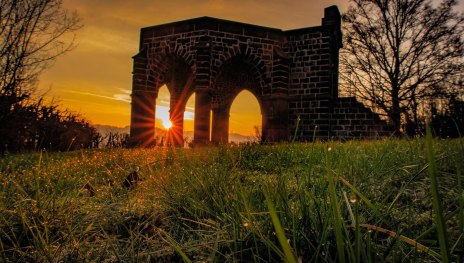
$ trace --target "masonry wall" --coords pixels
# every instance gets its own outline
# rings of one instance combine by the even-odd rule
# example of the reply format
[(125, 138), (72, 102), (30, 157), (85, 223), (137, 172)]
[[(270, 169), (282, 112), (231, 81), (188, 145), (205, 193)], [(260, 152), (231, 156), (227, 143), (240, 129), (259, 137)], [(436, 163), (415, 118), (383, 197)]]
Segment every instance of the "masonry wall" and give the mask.
[(378, 115), (374, 113), (369, 109), (352, 97), (345, 98), (339, 98), (334, 104), (333, 113), (331, 121), (332, 129), (332, 136), (337, 139), (348, 140), (353, 139), (376, 138), (384, 137), (390, 135), (392, 131), (385, 121), (380, 119)]
[[(341, 18), (337, 6), (326, 8), (321, 26), (286, 31), (206, 17), (145, 28), (141, 32), (140, 52), (134, 58), (131, 131), (131, 136), (138, 145), (151, 145), (145, 141), (153, 137), (155, 108), (158, 91), (163, 84), (167, 85), (171, 95), (171, 117), (174, 123), (173, 137), (182, 137), (182, 114), (189, 96), (195, 92), (196, 96), (194, 140), (200, 143), (208, 143), (211, 129), (213, 143), (227, 142), (228, 135), (229, 109), (236, 95), (244, 89), (250, 90), (257, 98), (261, 107), (263, 140), (267, 142), (285, 141), (291, 139), (297, 129), (297, 140), (306, 141), (314, 139), (327, 139), (331, 138), (344, 139), (381, 136), (387, 133), (386, 124), (361, 104), (352, 99), (338, 98), (338, 64), (339, 50), (342, 46), (340, 26)], [(210, 110), (214, 115), (210, 126)], [(184, 145), (181, 139), (175, 145)]]
[(287, 44), (285, 49), (291, 58), (289, 69), (289, 86), (288, 90), (289, 100), (289, 123), (290, 133), (294, 134), (298, 122), (298, 139), (303, 140), (308, 140), (312, 138), (315, 130), (317, 138), (327, 138), (330, 130), (330, 102), (331, 98), (330, 85), (330, 38), (324, 35), (321, 28), (300, 32), (293, 32), (289, 35)]

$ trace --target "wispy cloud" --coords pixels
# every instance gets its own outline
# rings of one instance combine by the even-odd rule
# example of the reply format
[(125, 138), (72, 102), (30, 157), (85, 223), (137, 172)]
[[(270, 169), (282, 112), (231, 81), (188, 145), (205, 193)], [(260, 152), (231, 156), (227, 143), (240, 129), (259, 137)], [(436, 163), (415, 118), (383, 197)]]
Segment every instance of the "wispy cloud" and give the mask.
[(111, 100), (121, 101), (130, 103), (131, 101), (130, 95), (126, 94), (113, 94), (113, 96), (110, 96), (93, 93), (89, 92), (85, 92), (73, 90), (68, 90), (70, 89), (66, 90), (62, 90), (63, 92), (88, 96), (100, 98)]
[(127, 94), (114, 94), (113, 97), (115, 100), (122, 101), (129, 103), (131, 102), (131, 96)]
[[(63, 92), (80, 95), (101, 98), (109, 100), (123, 101), (124, 102), (131, 103), (130, 91), (125, 89), (119, 89), (122, 93), (113, 94), (113, 96), (108, 96), (89, 92), (85, 92), (73, 90), (63, 90)], [(158, 100), (156, 107), (156, 114), (162, 116), (169, 116), (169, 108), (170, 102), (165, 100)], [(194, 111), (193, 113), (194, 108), (187, 106), (184, 115), (184, 120), (194, 120)], [(65, 99), (68, 100), (70, 99)]]
[[(158, 105), (156, 107), (156, 118), (161, 119), (169, 119), (169, 107)], [(193, 120), (194, 118), (194, 113), (190, 111), (185, 111), (184, 114), (184, 120)]]
[(184, 113), (184, 120), (194, 120), (194, 112), (190, 111), (187, 111), (187, 109)]
[(157, 99), (156, 103), (160, 105), (163, 105), (169, 107), (170, 105), (170, 101), (165, 100), (161, 99)]
[(131, 90), (127, 89), (119, 88), (119, 91), (125, 94), (131, 95), (130, 94), (132, 93)]

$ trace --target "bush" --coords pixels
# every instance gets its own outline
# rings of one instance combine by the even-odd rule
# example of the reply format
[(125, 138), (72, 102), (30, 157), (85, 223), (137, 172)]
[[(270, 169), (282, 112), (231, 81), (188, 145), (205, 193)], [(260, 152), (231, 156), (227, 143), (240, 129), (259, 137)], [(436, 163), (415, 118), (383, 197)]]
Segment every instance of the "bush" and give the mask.
[[(39, 150), (58, 151), (66, 151), (98, 147), (99, 137), (100, 137), (95, 128), (90, 125), (87, 121), (80, 116), (66, 110), (61, 110), (58, 105), (53, 104), (47, 105), (42, 100), (37, 102), (29, 103), (18, 103), (9, 107), (1, 107), (2, 111), (0, 114), (0, 153), (4, 154), (7, 152), (19, 152)], [(0, 100), (0, 104), (6, 104), (4, 100)]]

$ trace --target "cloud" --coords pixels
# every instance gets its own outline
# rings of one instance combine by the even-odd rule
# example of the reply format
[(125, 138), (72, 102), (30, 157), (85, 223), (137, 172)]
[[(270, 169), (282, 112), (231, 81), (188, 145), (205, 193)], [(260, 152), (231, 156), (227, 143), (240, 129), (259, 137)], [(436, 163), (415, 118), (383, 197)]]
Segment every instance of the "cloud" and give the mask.
[(156, 103), (158, 106), (158, 104), (167, 106), (168, 108), (170, 105), (170, 101), (161, 99), (157, 99)]
[[(163, 120), (169, 119), (169, 107), (158, 105), (156, 105), (156, 118)], [(194, 113), (186, 110), (184, 113), (184, 120), (194, 120)]]
[(75, 90), (71, 90), (67, 89), (68, 90), (62, 90), (63, 92), (68, 93), (77, 94), (86, 96), (90, 96), (100, 98), (111, 100), (122, 101), (130, 103), (131, 102), (130, 98), (131, 99), (129, 95), (125, 94), (114, 94), (113, 96), (109, 96), (98, 94), (93, 93), (89, 92), (84, 92)]
[(138, 40), (129, 38), (126, 36), (111, 32), (106, 31), (96, 28), (92, 28), (85, 31), (80, 34), (83, 34), (79, 36), (79, 44), (78, 48), (82, 51), (94, 51), (114, 53), (135, 53), (137, 49), (138, 45)]
[(132, 91), (128, 89), (124, 89), (120, 88), (118, 89), (125, 94), (126, 94), (130, 95), (132, 92)]
[(127, 94), (114, 94), (113, 97), (115, 100), (122, 101), (129, 103), (131, 102), (131, 96)]
[(187, 109), (184, 113), (184, 120), (194, 120), (194, 112), (190, 111), (187, 111)]

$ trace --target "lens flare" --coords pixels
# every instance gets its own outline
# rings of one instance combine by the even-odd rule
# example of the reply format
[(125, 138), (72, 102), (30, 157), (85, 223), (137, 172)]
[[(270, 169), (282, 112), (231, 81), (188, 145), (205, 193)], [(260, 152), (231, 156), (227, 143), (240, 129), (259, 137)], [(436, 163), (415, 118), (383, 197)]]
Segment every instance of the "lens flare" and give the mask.
[(162, 122), (163, 126), (167, 129), (170, 129), (172, 126), (172, 122), (169, 120), (163, 120)]

